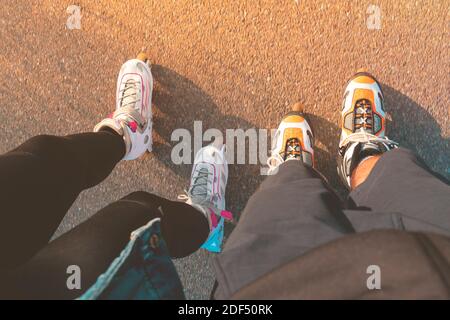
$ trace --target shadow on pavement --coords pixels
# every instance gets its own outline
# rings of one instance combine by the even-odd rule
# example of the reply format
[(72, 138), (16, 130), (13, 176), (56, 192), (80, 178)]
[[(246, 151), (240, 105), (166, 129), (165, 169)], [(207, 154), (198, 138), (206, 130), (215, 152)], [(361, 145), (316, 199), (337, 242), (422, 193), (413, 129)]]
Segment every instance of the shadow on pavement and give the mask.
[[(194, 154), (193, 145), (194, 121), (202, 121), (203, 132), (210, 128), (219, 129), (225, 137), (225, 129), (233, 129), (240, 128), (244, 129), (255, 128), (253, 124), (241, 118), (224, 114), (219, 109), (210, 96), (189, 79), (172, 70), (160, 65), (152, 65), (152, 71), (155, 79), (153, 103), (154, 107), (154, 132), (156, 132), (153, 151), (156, 157), (168, 168), (185, 180), (187, 188), (193, 166), (187, 164), (177, 165), (172, 162), (171, 153), (173, 146), (179, 142), (171, 142), (171, 135), (174, 130), (181, 128), (186, 129), (191, 133), (192, 139), (191, 145), (192, 149), (191, 156), (192, 162)], [(229, 165), (229, 177), (227, 187), (227, 209), (236, 214), (242, 211), (248, 199), (258, 186), (264, 177), (259, 174), (260, 165)], [(203, 142), (203, 147), (209, 143)]]
[(385, 98), (385, 107), (387, 112), (392, 115), (392, 120), (388, 121), (387, 126), (387, 136), (397, 142), (403, 147), (413, 150), (419, 157), (421, 157), (430, 168), (446, 178), (450, 177), (449, 167), (450, 155), (450, 139), (443, 137), (440, 125), (436, 121), (430, 113), (412, 99), (386, 84), (382, 84), (382, 88)]
[[(337, 166), (336, 157), (338, 148), (340, 131), (338, 126), (326, 119), (313, 114), (308, 114), (315, 137), (315, 156), (317, 169), (327, 178), (331, 186), (337, 190), (341, 196), (344, 196), (346, 192), (344, 185), (342, 185), (337, 174), (336, 164)], [(318, 141), (325, 147), (321, 149), (318, 145)]]

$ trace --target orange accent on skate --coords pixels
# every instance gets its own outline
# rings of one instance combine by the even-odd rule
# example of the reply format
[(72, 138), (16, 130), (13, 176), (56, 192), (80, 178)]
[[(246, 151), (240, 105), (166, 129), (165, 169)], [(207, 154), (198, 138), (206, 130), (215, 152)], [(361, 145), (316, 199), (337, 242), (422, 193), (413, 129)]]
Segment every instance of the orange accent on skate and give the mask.
[(366, 76), (359, 76), (352, 80), (358, 83), (362, 83), (369, 84), (375, 83), (375, 81), (372, 77)]
[(370, 100), (370, 101), (374, 107), (375, 103), (374, 98), (374, 94), (372, 90), (368, 89), (355, 89), (354, 92), (352, 100), (352, 105), (354, 106), (358, 100), (365, 99)]
[(298, 115), (293, 115), (289, 116), (284, 119), (283, 118), (283, 122), (294, 123), (300, 123), (304, 121), (304, 118)]
[(288, 140), (294, 138), (300, 139), (299, 140), (303, 151), (305, 149), (303, 137), (303, 132), (301, 128), (287, 128), (284, 130), (283, 141), (283, 146), (286, 146)]

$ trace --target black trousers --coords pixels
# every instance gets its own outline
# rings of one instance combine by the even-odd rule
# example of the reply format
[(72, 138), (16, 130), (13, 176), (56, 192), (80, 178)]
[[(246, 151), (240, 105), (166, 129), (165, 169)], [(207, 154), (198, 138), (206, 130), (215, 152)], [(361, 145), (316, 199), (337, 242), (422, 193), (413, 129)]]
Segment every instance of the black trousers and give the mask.
[(105, 207), (86, 221), (60, 237), (49, 243), (50, 239), (68, 210), (81, 191), (96, 185), (106, 178), (123, 156), (125, 151), (124, 143), (121, 137), (109, 131), (95, 133), (86, 133), (60, 137), (44, 135), (34, 137), (12, 151), (0, 156), (0, 298), (54, 298), (59, 299), (74, 298), (80, 295), (80, 291), (67, 289), (66, 283), (68, 275), (66, 271), (69, 265), (78, 265), (82, 271), (82, 288), (89, 288), (126, 245), (130, 238), (130, 233), (156, 217), (161, 217), (162, 234), (167, 244), (172, 258), (185, 256), (197, 250), (206, 239), (209, 233), (208, 223), (204, 215), (185, 203), (173, 202), (145, 192), (135, 192)]
[(432, 232), (450, 236), (450, 187), (448, 183), (437, 177), (412, 152), (400, 148), (386, 153), (379, 160), (364, 183), (350, 193), (348, 202), (341, 201), (318, 172), (298, 161), (288, 161), (281, 165), (277, 174), (269, 177), (264, 181), (256, 193), (250, 198), (237, 226), (229, 237), (222, 253), (214, 261), (218, 285), (214, 298), (228, 298), (240, 289), (258, 278), (300, 256), (312, 249), (349, 234), (377, 229), (394, 229)]

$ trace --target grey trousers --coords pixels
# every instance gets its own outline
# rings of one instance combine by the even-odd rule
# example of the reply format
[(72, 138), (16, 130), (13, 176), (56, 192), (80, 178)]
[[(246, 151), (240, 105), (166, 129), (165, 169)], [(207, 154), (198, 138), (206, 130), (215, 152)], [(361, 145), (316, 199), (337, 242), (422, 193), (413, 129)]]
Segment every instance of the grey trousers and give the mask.
[(223, 251), (214, 261), (218, 285), (214, 295), (215, 299), (226, 299), (245, 286), (274, 269), (304, 254), (312, 249), (349, 234), (377, 229), (391, 229), (432, 232), (450, 236), (450, 187), (447, 182), (433, 174), (411, 151), (400, 148), (385, 153), (375, 166), (366, 181), (350, 193), (347, 203), (343, 203), (318, 172), (299, 161), (288, 161), (281, 165), (276, 175), (269, 176), (249, 200), (237, 226), (228, 239)]

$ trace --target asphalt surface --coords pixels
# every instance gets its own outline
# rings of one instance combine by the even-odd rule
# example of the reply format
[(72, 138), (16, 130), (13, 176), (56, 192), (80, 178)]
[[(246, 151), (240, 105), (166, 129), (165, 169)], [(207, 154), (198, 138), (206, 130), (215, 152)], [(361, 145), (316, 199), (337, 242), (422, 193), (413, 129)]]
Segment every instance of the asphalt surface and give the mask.
[[(120, 163), (108, 179), (98, 186), (82, 193), (68, 213), (55, 236), (72, 228), (109, 203), (133, 191), (144, 190), (175, 199), (187, 186), (191, 168), (187, 165), (175, 166), (170, 159), (170, 151), (175, 143), (170, 141), (172, 131), (180, 127), (193, 131), (193, 120), (203, 120), (203, 129), (276, 128), (281, 117), (293, 102), (302, 101), (310, 114), (318, 143), (317, 150), (318, 168), (340, 189), (335, 171), (335, 153), (337, 148), (339, 110), (346, 80), (360, 67), (372, 72), (382, 84), (390, 117), (388, 135), (405, 146), (413, 149), (438, 173), (450, 178), (449, 35), (449, 1), (439, 1), (279, 1), (185, 1), (181, 0), (123, 1), (0, 0), (0, 152), (6, 152), (32, 136), (43, 133), (61, 135), (92, 130), (93, 126), (114, 108), (116, 77), (121, 64), (145, 47), (152, 60), (155, 82), (154, 105), (154, 152), (136, 161)], [(201, 250), (190, 257), (176, 261), (188, 298), (208, 299), (214, 280), (209, 254)], [(262, 178), (256, 165), (232, 165), (226, 198), (230, 209), (238, 215)], [(367, 9), (371, 3), (381, 6), (382, 18), (381, 30), (369, 30), (366, 25)], [(67, 8), (71, 3), (82, 7), (81, 30), (66, 29)]]

